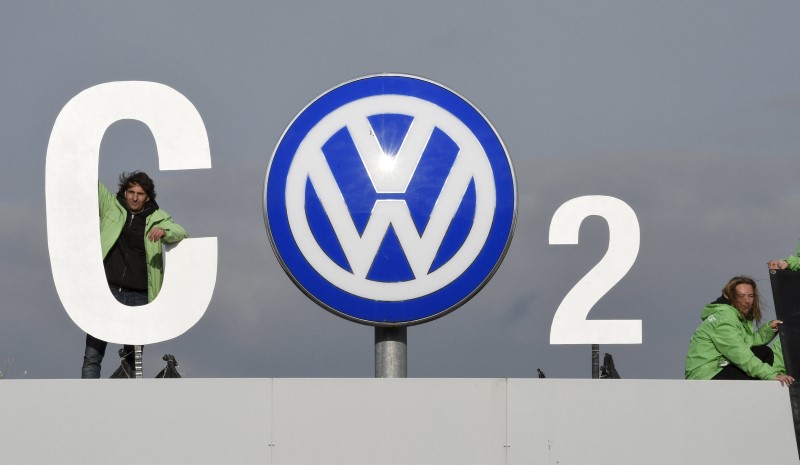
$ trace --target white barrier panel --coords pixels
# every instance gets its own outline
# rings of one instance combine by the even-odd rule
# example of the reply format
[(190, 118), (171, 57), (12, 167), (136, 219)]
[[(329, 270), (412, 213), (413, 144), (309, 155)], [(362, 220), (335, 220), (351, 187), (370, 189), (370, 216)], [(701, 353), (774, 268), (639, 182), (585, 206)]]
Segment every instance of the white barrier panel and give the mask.
[(0, 382), (2, 463), (158, 464), (397, 465), (636, 464), (694, 464), (799, 463), (787, 390), (776, 382), (649, 380), (468, 379), (191, 379), (169, 380), (4, 380)]

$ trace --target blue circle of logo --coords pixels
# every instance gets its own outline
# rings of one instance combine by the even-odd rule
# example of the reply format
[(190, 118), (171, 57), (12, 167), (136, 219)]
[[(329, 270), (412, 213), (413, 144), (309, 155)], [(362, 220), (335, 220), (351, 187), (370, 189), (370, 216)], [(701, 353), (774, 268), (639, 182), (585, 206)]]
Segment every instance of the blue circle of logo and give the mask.
[(368, 76), (343, 84), (321, 95), (295, 117), (278, 143), (266, 173), (264, 196), (265, 223), (275, 254), (294, 283), (314, 301), (335, 314), (360, 323), (381, 326), (413, 325), (437, 318), (464, 304), (486, 284), (501, 262), (510, 243), (516, 216), (516, 186), (510, 158), (493, 127), (474, 106), (452, 91), (432, 81), (405, 75)]

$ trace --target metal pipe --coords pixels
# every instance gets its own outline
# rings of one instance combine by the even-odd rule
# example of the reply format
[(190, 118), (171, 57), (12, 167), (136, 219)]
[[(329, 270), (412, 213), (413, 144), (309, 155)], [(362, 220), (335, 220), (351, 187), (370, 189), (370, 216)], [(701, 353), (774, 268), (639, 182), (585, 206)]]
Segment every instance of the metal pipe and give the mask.
[(592, 344), (592, 379), (600, 379), (599, 360), (599, 344)]
[(142, 345), (134, 345), (134, 370), (136, 379), (143, 379), (142, 360), (142, 352), (143, 350)]
[(404, 326), (400, 327), (375, 327), (375, 378), (407, 378), (407, 327)]

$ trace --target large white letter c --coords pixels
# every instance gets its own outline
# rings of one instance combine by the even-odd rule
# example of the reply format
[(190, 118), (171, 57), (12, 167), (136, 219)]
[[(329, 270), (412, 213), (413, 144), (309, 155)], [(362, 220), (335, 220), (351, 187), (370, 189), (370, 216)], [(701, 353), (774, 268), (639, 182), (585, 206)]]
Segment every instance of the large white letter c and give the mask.
[(163, 286), (157, 299), (147, 305), (134, 308), (119, 304), (109, 291), (102, 263), (99, 229), (97, 181), (101, 141), (108, 127), (119, 120), (130, 119), (141, 121), (150, 129), (156, 142), (160, 170), (200, 169), (211, 167), (210, 151), (205, 127), (196, 109), (182, 94), (165, 85), (151, 82), (128, 81), (104, 83), (84, 90), (67, 103), (56, 119), (49, 141), (46, 160), (46, 206), (49, 254), (56, 290), (69, 316), (84, 331), (107, 342), (133, 344), (152, 344), (177, 337), (193, 326), (206, 311), (215, 287), (217, 264), (217, 237), (185, 239), (165, 253), (165, 274)]

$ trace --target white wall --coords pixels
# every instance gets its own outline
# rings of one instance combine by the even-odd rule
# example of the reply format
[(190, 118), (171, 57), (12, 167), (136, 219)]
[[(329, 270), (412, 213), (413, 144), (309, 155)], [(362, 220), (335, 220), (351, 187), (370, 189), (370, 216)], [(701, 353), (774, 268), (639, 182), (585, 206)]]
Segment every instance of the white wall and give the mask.
[(0, 463), (17, 464), (277, 464), (305, 465), (450, 464), (678, 464), (799, 463), (787, 390), (775, 382), (699, 382), (670, 380), (460, 379), (414, 379), (280, 379), (80, 380), (3, 380), (0, 385)]

